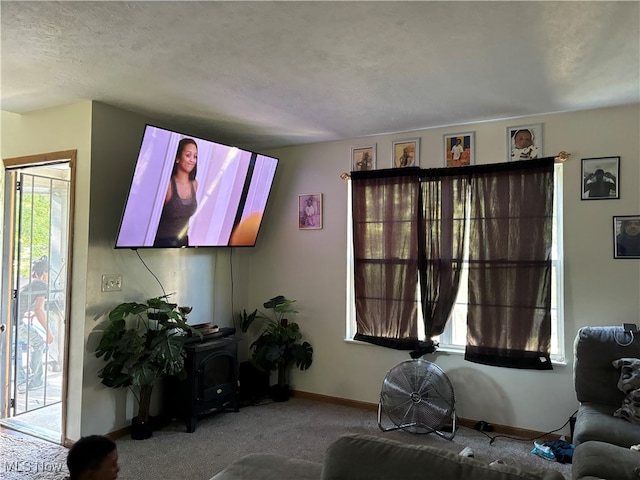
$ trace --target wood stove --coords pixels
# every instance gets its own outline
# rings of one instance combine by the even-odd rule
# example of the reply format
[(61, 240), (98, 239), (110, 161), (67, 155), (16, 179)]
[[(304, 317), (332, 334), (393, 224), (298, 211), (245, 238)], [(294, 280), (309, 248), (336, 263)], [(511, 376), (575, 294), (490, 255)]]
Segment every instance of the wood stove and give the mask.
[(236, 328), (221, 328), (216, 332), (204, 334), (203, 338), (193, 337), (186, 339), (185, 344), (186, 355), (185, 368), (187, 376), (186, 380), (180, 380), (174, 377), (165, 378), (165, 384), (164, 407), (166, 414), (173, 418), (181, 418), (185, 421), (187, 432), (194, 433), (199, 415), (227, 409), (238, 411), (238, 403), (237, 398), (238, 382), (237, 339), (233, 336)]

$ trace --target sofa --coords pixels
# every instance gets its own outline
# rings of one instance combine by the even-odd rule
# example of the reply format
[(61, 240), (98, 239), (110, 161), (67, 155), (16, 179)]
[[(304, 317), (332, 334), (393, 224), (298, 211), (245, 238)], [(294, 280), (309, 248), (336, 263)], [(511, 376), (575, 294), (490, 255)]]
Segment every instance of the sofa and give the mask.
[(322, 464), (274, 454), (250, 454), (242, 458), (214, 476), (211, 480), (416, 480), (436, 479), (441, 480), (457, 479), (490, 480), (564, 480), (563, 475), (554, 470), (545, 470), (537, 473), (502, 464), (486, 464), (476, 459), (459, 455), (453, 452), (430, 446), (406, 444), (391, 439), (362, 434), (347, 434), (338, 438), (329, 445)]
[[(634, 387), (640, 388), (640, 359), (640, 339), (640, 333), (633, 334), (620, 327), (583, 327), (578, 331), (574, 344), (574, 386), (579, 406), (572, 431), (572, 442), (575, 447), (572, 465), (572, 479), (577, 480), (599, 479), (616, 480), (640, 480), (640, 452), (630, 448), (640, 444), (640, 424), (631, 422), (635, 408), (640, 415), (640, 403), (634, 404)], [(637, 394), (640, 398), (640, 389)]]

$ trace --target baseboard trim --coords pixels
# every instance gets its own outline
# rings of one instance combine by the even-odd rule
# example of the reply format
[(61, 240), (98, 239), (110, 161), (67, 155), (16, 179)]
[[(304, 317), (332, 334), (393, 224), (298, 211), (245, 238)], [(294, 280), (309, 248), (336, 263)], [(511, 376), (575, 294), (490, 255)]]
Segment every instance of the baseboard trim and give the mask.
[[(488, 436), (492, 437), (497, 434), (516, 437), (523, 440), (528, 439), (539, 439), (542, 441), (551, 441), (561, 439), (561, 435), (498, 424), (492, 424), (493, 428), (492, 432), (488, 433)], [(377, 412), (378, 408), (378, 404), (374, 403), (358, 401), (344, 398), (325, 395), (302, 391), (292, 390), (292, 396), (312, 400), (328, 403), (351, 407)], [(468, 428), (474, 428), (479, 420), (457, 417), (457, 423)]]
[(307, 392), (292, 390), (292, 396), (327, 403), (358, 408), (371, 411), (377, 411), (378, 404), (376, 404), (337, 397), (330, 396)]

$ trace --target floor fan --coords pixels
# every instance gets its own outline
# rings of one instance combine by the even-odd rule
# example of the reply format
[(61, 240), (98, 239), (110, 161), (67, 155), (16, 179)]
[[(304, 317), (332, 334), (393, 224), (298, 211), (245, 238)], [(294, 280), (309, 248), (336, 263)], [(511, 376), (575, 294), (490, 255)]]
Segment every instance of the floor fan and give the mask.
[[(404, 361), (393, 367), (386, 375), (382, 385), (378, 410), (378, 425), (381, 430), (386, 431), (401, 429), (413, 433), (435, 433), (444, 438), (451, 440), (455, 435), (456, 429), (455, 398), (452, 384), (442, 369), (433, 363), (419, 358)], [(387, 427), (382, 426), (382, 411), (395, 426)], [(444, 427), (450, 425), (451, 432), (442, 431)]]

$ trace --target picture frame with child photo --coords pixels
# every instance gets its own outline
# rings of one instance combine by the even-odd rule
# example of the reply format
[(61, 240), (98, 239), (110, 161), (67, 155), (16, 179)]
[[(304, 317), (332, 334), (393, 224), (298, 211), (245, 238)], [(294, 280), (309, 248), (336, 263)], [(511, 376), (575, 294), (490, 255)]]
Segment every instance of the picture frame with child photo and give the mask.
[(392, 167), (397, 168), (416, 167), (420, 165), (420, 138), (413, 139), (407, 139), (392, 142)]
[(368, 171), (376, 169), (376, 144), (375, 144), (361, 146), (351, 147), (351, 158), (350, 165), (351, 171)]
[(475, 132), (465, 132), (467, 133), (446, 134), (443, 136), (444, 140), (444, 166), (446, 167), (470, 165), (474, 163), (475, 150), (474, 143)]
[(298, 228), (301, 230), (309, 230), (322, 229), (323, 218), (322, 209), (322, 193), (298, 194)]
[(543, 150), (542, 123), (535, 124), (515, 126), (507, 128), (507, 161), (518, 161), (536, 159), (543, 157)]

